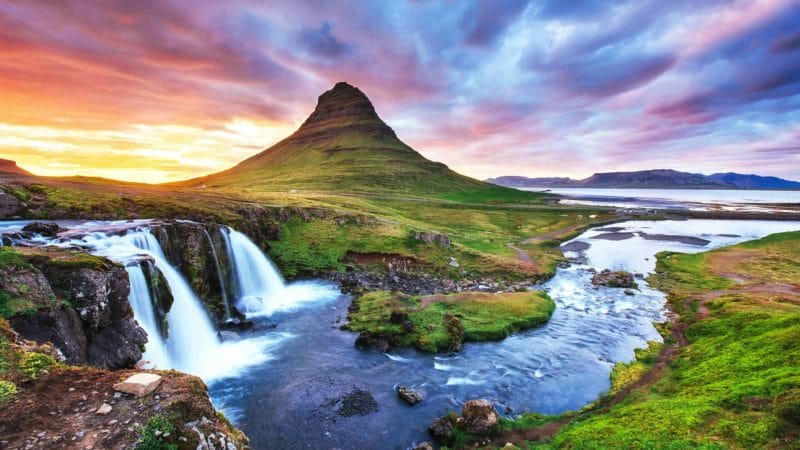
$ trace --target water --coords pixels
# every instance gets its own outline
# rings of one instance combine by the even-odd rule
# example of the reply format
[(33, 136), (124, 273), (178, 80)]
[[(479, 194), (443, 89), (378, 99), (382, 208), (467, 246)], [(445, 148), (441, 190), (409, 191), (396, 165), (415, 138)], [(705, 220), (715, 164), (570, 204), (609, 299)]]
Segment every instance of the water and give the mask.
[[(295, 336), (274, 351), (275, 359), (225, 383), (210, 387), (215, 403), (222, 404), (251, 439), (254, 448), (405, 448), (411, 443), (429, 439), (425, 431), (430, 422), (450, 410), (458, 410), (467, 399), (486, 398), (493, 401), (502, 413), (509, 415), (530, 411), (556, 414), (580, 408), (596, 399), (610, 388), (609, 373), (616, 362), (633, 360), (635, 348), (644, 347), (648, 341), (662, 339), (652, 324), (664, 320), (664, 294), (637, 280), (642, 290), (632, 297), (624, 294), (622, 290), (592, 286), (590, 269), (612, 268), (646, 274), (653, 270), (656, 253), (664, 250), (699, 252), (776, 232), (800, 229), (800, 222), (691, 220), (653, 222), (635, 221), (612, 225), (634, 233), (694, 236), (709, 240), (709, 245), (700, 246), (671, 241), (646, 240), (635, 234), (629, 240), (609, 241), (595, 237), (608, 231), (590, 230), (575, 239), (591, 245), (583, 254), (587, 263), (559, 269), (555, 277), (543, 285), (558, 305), (549, 323), (540, 328), (519, 333), (500, 342), (470, 343), (456, 356), (422, 354), (410, 349), (392, 350), (388, 355), (354, 348), (355, 335), (337, 328), (345, 319), (350, 298), (346, 296), (298, 310), (275, 313), (271, 319), (278, 321), (280, 330)], [(339, 417), (330, 401), (357, 388), (369, 391), (380, 405), (378, 411), (364, 416)], [(394, 394), (399, 383), (422, 391), (426, 400), (411, 408)]]
[[(221, 343), (209, 338), (214, 332), (196, 297), (177, 271), (171, 272), (156, 240), (143, 228), (112, 235), (98, 230), (103, 224), (86, 225), (79, 235), (58, 245), (82, 244), (94, 252), (127, 263), (132, 285), (131, 301), (139, 321), (155, 339), (148, 345), (147, 356), (160, 367), (173, 367), (200, 375), (208, 382), (213, 402), (247, 433), (254, 448), (405, 448), (410, 444), (428, 439), (425, 429), (432, 419), (459, 408), (467, 399), (484, 398), (494, 401), (501, 413), (512, 416), (522, 412), (560, 413), (581, 408), (609, 389), (609, 374), (615, 362), (632, 360), (635, 349), (660, 338), (652, 323), (664, 320), (664, 295), (638, 279), (641, 291), (631, 298), (620, 290), (592, 286), (589, 268), (626, 270), (645, 274), (653, 270), (656, 252), (665, 250), (695, 252), (756, 238), (775, 232), (800, 229), (800, 222), (692, 220), (684, 221), (631, 221), (590, 230), (573, 240), (589, 244), (588, 249), (568, 255), (584, 258), (584, 263), (558, 270), (554, 278), (543, 285), (558, 306), (546, 326), (516, 334), (500, 342), (470, 343), (456, 356), (422, 354), (410, 349), (394, 350), (386, 354), (354, 348), (355, 334), (338, 329), (346, 317), (350, 297), (339, 294), (334, 284), (320, 281), (285, 283), (266, 257), (242, 235), (228, 229), (230, 259), (234, 267), (236, 304), (248, 306), (248, 317), (257, 324), (237, 341)], [(170, 335), (164, 344), (166, 363), (148, 348), (158, 342), (156, 319), (138, 311), (152, 301), (137, 262), (144, 256), (152, 258), (168, 280), (173, 293), (183, 298), (180, 309), (169, 312)], [(335, 399), (361, 388), (373, 394), (379, 409), (367, 415), (343, 417), (336, 413)], [(421, 390), (426, 400), (411, 408), (394, 394), (398, 383)], [(707, 245), (697, 245), (673, 236), (689, 236), (707, 240)], [(609, 234), (627, 233), (622, 240), (607, 240)], [(273, 331), (264, 326), (274, 320), (279, 324)]]
[[(211, 251), (217, 274), (220, 285), (220, 289), (224, 308), (225, 318), (226, 322), (231, 320), (231, 310), (226, 285), (225, 279), (213, 241), (207, 230), (203, 227), (203, 231), (207, 239)], [(220, 232), (224, 234), (226, 232)]]
[(707, 210), (772, 212), (800, 212), (795, 208), (787, 208), (786, 205), (800, 205), (800, 192), (796, 191), (688, 189), (623, 189), (601, 188), (544, 188), (523, 188), (523, 190), (539, 192), (547, 191), (564, 196), (560, 203), (565, 204), (577, 204), (626, 208), (647, 208), (709, 211)]
[(166, 345), (157, 322), (151, 292), (141, 264), (130, 264), (125, 267), (129, 277), (131, 289), (129, 300), (137, 321), (147, 334), (148, 342), (142, 359), (154, 367), (169, 367), (169, 359), (166, 353)]

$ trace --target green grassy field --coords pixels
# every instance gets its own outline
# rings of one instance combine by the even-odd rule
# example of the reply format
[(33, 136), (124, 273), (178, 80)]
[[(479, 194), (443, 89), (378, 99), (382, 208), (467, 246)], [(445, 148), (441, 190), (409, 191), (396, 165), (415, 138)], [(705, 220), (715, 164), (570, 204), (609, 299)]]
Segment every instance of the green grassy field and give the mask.
[[(567, 424), (551, 441), (529, 443), (529, 448), (617, 449), (764, 448), (797, 448), (800, 441), (800, 266), (800, 232), (774, 234), (763, 239), (705, 253), (692, 255), (669, 253), (659, 254), (657, 274), (650, 279), (656, 286), (667, 291), (670, 306), (688, 326), (684, 333), (688, 341), (656, 382), (633, 390), (619, 403), (609, 408), (597, 407)], [(655, 360), (653, 348), (639, 353), (640, 360), (615, 369), (614, 389), (619, 389), (651, 368)], [(507, 428), (537, 426), (553, 418), (531, 416), (518, 423), (506, 423)]]

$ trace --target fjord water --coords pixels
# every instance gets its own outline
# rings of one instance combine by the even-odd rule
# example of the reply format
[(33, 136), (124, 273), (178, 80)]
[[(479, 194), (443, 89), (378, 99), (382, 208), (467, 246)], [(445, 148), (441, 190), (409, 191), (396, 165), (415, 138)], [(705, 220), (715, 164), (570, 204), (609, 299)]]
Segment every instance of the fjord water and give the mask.
[(522, 188), (522, 190), (537, 192), (546, 191), (564, 196), (559, 202), (563, 204), (576, 204), (625, 208), (647, 208), (707, 211), (711, 210), (777, 212), (786, 210), (787, 205), (800, 206), (800, 193), (795, 191), (755, 190), (681, 189), (643, 189), (621, 188)]

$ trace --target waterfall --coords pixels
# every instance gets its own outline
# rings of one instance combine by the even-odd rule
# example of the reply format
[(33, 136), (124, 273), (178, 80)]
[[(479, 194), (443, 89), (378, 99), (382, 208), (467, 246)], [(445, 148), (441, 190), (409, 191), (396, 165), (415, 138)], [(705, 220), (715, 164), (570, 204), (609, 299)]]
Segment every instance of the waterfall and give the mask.
[(125, 267), (129, 277), (131, 289), (129, 296), (129, 301), (139, 324), (146, 332), (148, 337), (148, 341), (143, 359), (155, 367), (169, 367), (169, 359), (165, 352), (165, 344), (160, 332), (160, 328), (153, 310), (153, 302), (148, 283), (140, 263), (134, 263)]
[(260, 313), (269, 314), (275, 311), (280, 305), (280, 298), (285, 286), (283, 278), (277, 269), (254, 243), (243, 234), (231, 229), (227, 229), (227, 243), (229, 243), (229, 257), (233, 265), (236, 283), (238, 306), (247, 314)]
[[(167, 283), (174, 300), (167, 317), (170, 332), (166, 344), (166, 350), (172, 367), (191, 373), (202, 373), (208, 363), (207, 359), (208, 355), (213, 354), (220, 343), (213, 326), (200, 301), (194, 293), (185, 279), (168, 261), (155, 237), (148, 231), (140, 231), (130, 235), (136, 247), (147, 252), (154, 260), (156, 268), (161, 272)], [(180, 318), (180, 320), (169, 320), (172, 318)]]
[(230, 322), (231, 316), (230, 306), (223, 273), (220, 265), (214, 243), (205, 227), (203, 227), (203, 231), (207, 237), (216, 269), (220, 285), (220, 289), (224, 306), (225, 320)]

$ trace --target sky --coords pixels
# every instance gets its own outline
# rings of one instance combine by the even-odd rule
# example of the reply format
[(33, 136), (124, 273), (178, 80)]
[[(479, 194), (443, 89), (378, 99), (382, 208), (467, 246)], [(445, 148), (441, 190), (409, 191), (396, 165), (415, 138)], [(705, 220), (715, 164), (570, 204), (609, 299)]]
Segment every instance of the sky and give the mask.
[(363, 90), (399, 137), (427, 157), (478, 179), (503, 175), (584, 177), (599, 171), (669, 168), (704, 173), (735, 171), (800, 179), (800, 0), (658, 0), (312, 1), (175, 1), (3, 0), (0, 4), (0, 157), (16, 160), (22, 167), (42, 175), (87, 175), (146, 182), (175, 181), (222, 170), (288, 136), (312, 112), (318, 96), (338, 81), (347, 81)]

